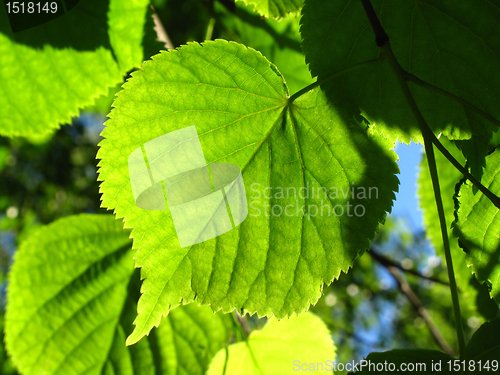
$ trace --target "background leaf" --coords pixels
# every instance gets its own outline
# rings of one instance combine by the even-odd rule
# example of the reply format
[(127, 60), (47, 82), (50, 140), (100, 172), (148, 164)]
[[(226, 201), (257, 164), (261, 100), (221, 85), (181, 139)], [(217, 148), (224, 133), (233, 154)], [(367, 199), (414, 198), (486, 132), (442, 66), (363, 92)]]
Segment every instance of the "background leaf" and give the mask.
[(110, 215), (87, 215), (70, 216), (42, 228), (25, 241), (18, 252), (10, 276), (6, 322), (6, 342), (15, 364), (23, 374), (117, 374), (176, 374), (181, 373), (204, 374), (210, 359), (219, 349), (228, 343), (230, 323), (229, 318), (212, 312), (210, 308), (191, 305), (177, 309), (164, 320), (164, 324), (147, 339), (129, 349), (125, 345), (125, 338), (132, 330), (132, 322), (135, 317), (140, 282), (138, 271), (134, 276), (129, 233)]
[(290, 13), (298, 12), (301, 8), (304, 0), (237, 0), (238, 2), (242, 2), (248, 5), (252, 5), (256, 13), (260, 14), (261, 16), (275, 18), (275, 19), (283, 17)]
[[(472, 184), (468, 181), (462, 183), (458, 193), (456, 211), (456, 219), (454, 223), (454, 233), (459, 239), (459, 244), (467, 254), (467, 263), (480, 283), (486, 283), (490, 288), (490, 295), (496, 302), (500, 304), (500, 240), (499, 236), (500, 226), (499, 209), (485, 196), (480, 192), (474, 193)], [(498, 196), (500, 192), (500, 180), (498, 176), (500, 172), (500, 150), (496, 149), (493, 153), (486, 157), (486, 164), (481, 183)]]
[[(439, 181), (446, 221), (448, 228), (448, 234), (455, 275), (460, 292), (461, 307), (464, 317), (469, 315), (474, 316), (478, 314), (487, 319), (493, 319), (498, 314), (498, 305), (490, 300), (487, 287), (478, 283), (473, 275), (466, 261), (466, 254), (458, 244), (458, 240), (453, 234), (452, 224), (454, 220), (454, 202), (455, 188), (463, 176), (440, 152), (435, 152), (435, 158), (438, 171)], [(441, 232), (435, 199), (426, 156), (424, 153), (420, 168), (418, 179), (418, 191), (419, 205), (423, 212), (423, 220), (427, 234), (438, 256), (440, 256), (443, 264), (446, 264)], [(463, 156), (458, 148), (445, 138), (441, 136), (440, 141), (453, 156), (464, 166), (465, 161)]]
[(303, 54), (301, 48), (301, 39), (299, 31), (299, 24), (300, 18), (295, 15), (290, 15), (280, 20), (264, 19), (252, 13), (250, 6), (237, 6), (234, 14), (230, 12), (224, 7), (216, 2), (220, 20), (223, 24), (222, 37), (240, 42), (260, 52), (270, 61), (277, 66), (284, 77), (291, 95), (313, 82)]
[(210, 365), (207, 375), (217, 375), (230, 374), (234, 375), (295, 374), (297, 370), (294, 364), (298, 363), (324, 363), (328, 361), (333, 361), (335, 354), (335, 348), (327, 328), (321, 319), (311, 313), (306, 313), (297, 317), (293, 317), (279, 322), (275, 319), (271, 319), (261, 330), (252, 332), (246, 341), (229, 346), (228, 351), (223, 349), (218, 352)]
[(147, 27), (152, 27), (152, 20), (147, 19), (147, 0), (133, 0), (125, 2), (117, 0), (82, 0), (71, 11), (52, 21), (24, 31), (13, 33), (10, 28), (5, 7), (0, 7), (0, 79), (2, 86), (0, 93), (0, 106), (3, 111), (0, 121), (0, 134), (9, 136), (26, 135), (36, 133), (47, 133), (70, 121), (71, 117), (78, 115), (78, 109), (93, 103), (94, 98), (107, 92), (109, 88), (120, 83), (127, 72), (143, 62), (143, 36)]
[[(343, 271), (347, 272), (354, 259), (367, 248), (379, 223), (390, 209), (398, 181), (394, 174), (398, 172), (391, 144), (377, 137), (369, 137), (354, 115), (329, 106), (319, 89), (297, 99), (288, 109), (286, 87), (279, 72), (260, 54), (239, 44), (219, 40), (201, 45), (191, 44), (156, 56), (129, 80), (115, 102), (98, 152), (103, 207), (112, 208), (118, 217), (125, 217), (125, 225), (133, 228), (136, 267), (142, 267), (143, 284), (135, 330), (128, 343), (133, 343), (149, 332), (172, 307), (195, 300), (230, 313), (236, 306), (239, 311), (280, 318), (304, 311), (320, 297), (323, 283), (329, 283)], [(146, 211), (135, 206), (128, 171), (128, 157), (137, 147), (157, 137), (195, 123), (207, 163), (226, 162), (235, 164), (242, 169), (250, 214), (241, 225), (219, 237), (181, 249), (169, 211)], [(294, 189), (297, 194), (280, 197), (264, 198), (263, 191), (267, 186)], [(289, 204), (294, 212), (289, 216), (264, 213), (266, 203), (282, 210)], [(364, 190), (364, 196), (350, 197), (352, 188)], [(300, 188), (310, 190), (309, 197), (297, 195)], [(328, 190), (328, 197), (318, 190), (321, 186)], [(332, 207), (341, 206), (334, 215)]]
[[(500, 14), (500, 4), (498, 0), (492, 1), (481, 0), (473, 7), (465, 3), (459, 4), (443, 1), (412, 1), (408, 0), (388, 3), (381, 0), (373, 0), (372, 4), (390, 39), (391, 47), (402, 68), (431, 84), (455, 94), (482, 109), (496, 118), (500, 117), (500, 37), (497, 25)], [(376, 58), (379, 54), (374, 35), (360, 1), (343, 0), (335, 1), (307, 0), (302, 11), (302, 28), (303, 46), (312, 74), (320, 79), (351, 65)], [(410, 139), (416, 142), (423, 140), (419, 128), (401, 91), (394, 74), (386, 60), (341, 76), (322, 85), (330, 99), (347, 96), (361, 109), (361, 113), (381, 133), (389, 139), (409, 143)], [(441, 132), (451, 139), (469, 139), (473, 134), (482, 135), (481, 128), (487, 129), (490, 138), (493, 125), (451, 99), (410, 83), (410, 89), (426, 121), (436, 135)], [(472, 145), (467, 156), (476, 155)]]

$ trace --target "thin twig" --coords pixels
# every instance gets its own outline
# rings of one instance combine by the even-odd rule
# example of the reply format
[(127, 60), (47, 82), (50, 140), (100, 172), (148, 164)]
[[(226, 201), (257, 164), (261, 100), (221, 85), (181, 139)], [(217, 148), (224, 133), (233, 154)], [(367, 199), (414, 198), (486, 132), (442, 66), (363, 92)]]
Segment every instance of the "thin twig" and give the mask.
[(397, 282), (400, 289), (407, 297), (417, 312), (422, 318), (428, 327), (435, 341), (445, 352), (451, 356), (455, 355), (454, 351), (448, 344), (441, 334), (438, 328), (434, 324), (428, 312), (422, 304), (405, 279), (397, 268), (381, 260), (379, 256), (371, 250), (368, 252), (372, 257), (372, 258), (385, 267)]
[(379, 254), (372, 249), (370, 249), (370, 255), (377, 261), (385, 266), (391, 266), (396, 268), (406, 273), (414, 275), (423, 279), (427, 280), (447, 286), (449, 286), (449, 283), (434, 277), (426, 276), (415, 270), (411, 269), (407, 269), (398, 263)]
[(151, 4), (151, 8), (154, 12), (152, 16), (155, 24), (154, 29), (157, 35), (157, 40), (161, 42), (165, 43), (165, 48), (168, 49), (174, 49), (174, 46), (167, 34), (163, 24), (156, 11), (154, 7)]

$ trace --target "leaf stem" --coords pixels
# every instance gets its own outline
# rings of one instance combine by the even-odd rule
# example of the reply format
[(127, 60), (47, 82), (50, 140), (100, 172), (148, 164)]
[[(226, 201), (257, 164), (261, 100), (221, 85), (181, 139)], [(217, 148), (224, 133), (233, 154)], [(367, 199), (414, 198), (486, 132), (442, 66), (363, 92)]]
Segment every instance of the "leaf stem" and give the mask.
[(375, 35), (376, 39), (376, 45), (379, 47), (389, 42), (389, 38), (381, 24), (375, 12), (370, 0), (360, 0), (363, 6)]
[[(454, 273), (445, 217), (438, 177), (433, 146), (433, 139), (434, 135), (428, 126), (412, 95), (404, 75), (404, 71), (397, 61), (390, 46), (390, 43), (386, 43), (380, 47), (382, 55), (386, 58), (394, 72), (406, 99), (421, 129), (424, 139), (424, 145), (427, 157), (438, 212), (448, 273), (456, 327), (460, 358), (464, 360), (466, 355), (465, 342), (457, 286)], [(437, 143), (442, 146), (438, 140)]]
[[(233, 318), (233, 323), (242, 337), (245, 344), (248, 350), (252, 360), (255, 366), (261, 375), (264, 375), (264, 372), (262, 370), (248, 341), (248, 337), (242, 326), (241, 322), (238, 317), (237, 312), (235, 312), (231, 314)], [(230, 352), (226, 351), (226, 358), (228, 358), (229, 353)]]
[(437, 207), (442, 235), (449, 280), (450, 282), (450, 289), (452, 298), (459, 349), (460, 358), (464, 359), (466, 355), (465, 340), (462, 323), (460, 307), (458, 295), (458, 290), (455, 278), (451, 253), (447, 231), (447, 227), (441, 195), (437, 170), (432, 142), (429, 142), (429, 135), (430, 131), (425, 131), (423, 134), (427, 158)]
[(474, 186), (478, 188), (484, 195), (488, 197), (495, 206), (500, 209), (500, 198), (483, 185), (474, 177), (469, 173), (467, 169), (460, 164), (448, 151), (439, 141), (435, 135), (429, 130), (428, 138), (436, 147), (451, 163), (458, 170), (470, 181), (472, 182)]
[(359, 63), (352, 65), (341, 70), (331, 74), (305, 87), (294, 94), (288, 99), (288, 105), (292, 104), (293, 101), (304, 94), (323, 84), (328, 81), (339, 76), (358, 69), (371, 65), (384, 59), (381, 55), (379, 57)]
[[(380, 55), (386, 59), (394, 72), (405, 97), (421, 129), (424, 139), (424, 145), (427, 156), (439, 218), (448, 273), (450, 284), (450, 290), (452, 299), (459, 350), (460, 359), (465, 359), (466, 355), (465, 339), (463, 329), (457, 286), (454, 273), (445, 217), (433, 147), (434, 135), (428, 126), (411, 93), (407, 81), (407, 73), (400, 65), (394, 55), (390, 45), (388, 37), (380, 23), (371, 3), (370, 0), (361, 0), (376, 37), (376, 42), (380, 49)], [(437, 143), (444, 149), (436, 137)]]
[(237, 317), (236, 314), (238, 313), (234, 312), (235, 313), (231, 314), (233, 319), (233, 324), (236, 328), (241, 337), (241, 338), (243, 341), (247, 341), (248, 337), (246, 332), (244, 330), (241, 323)]
[(495, 118), (484, 111), (478, 108), (469, 102), (447, 91), (433, 85), (427, 82), (422, 80), (414, 75), (406, 71), (406, 80), (414, 83), (429, 90), (430, 90), (448, 97), (467, 107), (483, 117), (496, 125), (500, 127), (500, 121)]

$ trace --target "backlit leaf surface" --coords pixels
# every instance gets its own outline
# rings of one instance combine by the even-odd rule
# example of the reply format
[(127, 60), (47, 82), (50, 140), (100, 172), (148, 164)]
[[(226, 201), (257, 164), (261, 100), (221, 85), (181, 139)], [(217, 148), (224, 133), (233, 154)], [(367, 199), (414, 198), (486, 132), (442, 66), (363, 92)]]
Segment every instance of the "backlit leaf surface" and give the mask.
[[(28, 135), (35, 133), (48, 133), (57, 128), (62, 124), (70, 122), (71, 117), (78, 115), (79, 109), (93, 103), (94, 99), (107, 92), (109, 88), (120, 83), (127, 72), (143, 62), (143, 36), (147, 21), (146, 17), (148, 0), (132, 0), (124, 2), (119, 0), (82, 0), (72, 9), (62, 16), (47, 23), (16, 33), (11, 31), (5, 6), (0, 7), (0, 106), (2, 113), (0, 120), (0, 134), (9, 136)], [(148, 27), (152, 27), (150, 20)]]
[[(220, 350), (210, 365), (207, 375), (221, 375), (226, 374), (241, 375), (281, 374), (286, 375), (296, 374), (298, 369), (302, 369), (302, 364), (305, 363), (305, 368), (310, 369), (310, 364), (326, 363), (333, 360), (335, 356), (335, 348), (326, 325), (315, 315), (308, 312), (298, 317), (277, 321), (274, 317), (261, 330), (252, 332), (246, 342), (242, 342), (229, 346), (228, 351), (224, 349)], [(323, 367), (319, 373), (332, 373)]]
[[(379, 223), (390, 209), (398, 181), (394, 174), (398, 172), (391, 143), (374, 136), (369, 136), (355, 114), (330, 106), (318, 88), (288, 104), (287, 88), (278, 70), (259, 53), (240, 44), (219, 40), (198, 45), (193, 43), (176, 50), (156, 55), (124, 85), (116, 100), (105, 130), (98, 154), (103, 206), (114, 210), (116, 217), (124, 217), (126, 227), (131, 227), (137, 267), (142, 267), (141, 275), (144, 280), (135, 331), (128, 339), (129, 344), (137, 341), (151, 330), (171, 308), (194, 300), (228, 312), (236, 308), (241, 312), (269, 316), (273, 313), (279, 319), (305, 310), (320, 297), (323, 283), (329, 283), (343, 271), (347, 271), (356, 257), (367, 249)], [(248, 217), (234, 229), (210, 240), (181, 249), (169, 210), (147, 211), (136, 206), (132, 192), (128, 167), (128, 156), (144, 143), (170, 132), (195, 125), (207, 163), (220, 162), (233, 163), (242, 169), (248, 207)]]
[(230, 323), (229, 317), (213, 313), (210, 308), (191, 305), (180, 307), (163, 319), (161, 327), (153, 332), (149, 338), (132, 347), (125, 347), (125, 338), (131, 333), (135, 316), (140, 284), (139, 274), (134, 272), (129, 232), (122, 229), (122, 225), (110, 215), (80, 215), (62, 219), (41, 229), (24, 242), (18, 252), (10, 275), (6, 321), (6, 343), (13, 360), (23, 375), (62, 374), (66, 375), (81, 374), (151, 375), (158, 374), (204, 374), (213, 355), (228, 343)]
[(238, 2), (242, 2), (253, 7), (256, 13), (260, 14), (261, 16), (275, 18), (280, 18), (284, 17), (290, 13), (294, 13), (298, 12), (301, 8), (304, 0), (237, 0)]

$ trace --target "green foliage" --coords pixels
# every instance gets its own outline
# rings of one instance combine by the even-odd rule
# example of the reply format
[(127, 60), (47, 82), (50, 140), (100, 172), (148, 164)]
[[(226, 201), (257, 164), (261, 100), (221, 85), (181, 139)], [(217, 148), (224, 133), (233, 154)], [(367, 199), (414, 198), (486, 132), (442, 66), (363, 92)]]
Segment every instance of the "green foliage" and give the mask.
[(157, 371), (167, 374), (176, 373), (182, 368), (190, 374), (204, 374), (211, 356), (227, 343), (230, 324), (226, 317), (213, 314), (209, 308), (202, 308), (192, 305), (180, 308), (166, 318), (160, 329), (148, 339), (131, 348), (124, 347), (125, 338), (131, 331), (139, 292), (138, 273), (134, 275), (131, 254), (131, 242), (121, 224), (110, 215), (78, 215), (59, 220), (35, 233), (23, 245), (16, 255), (16, 260), (10, 275), (9, 294), (9, 304), (6, 316), (6, 342), (15, 364), (23, 374), (153, 374)]
[[(467, 254), (466, 259), (468, 265), (480, 283), (486, 283), (490, 289), (490, 293), (497, 303), (500, 303), (500, 245), (498, 233), (500, 229), (500, 222), (498, 216), (499, 209), (492, 204), (490, 200), (480, 192), (475, 193), (470, 183), (463, 182), (458, 193), (457, 202), (457, 218), (454, 224), (454, 233), (459, 239), (460, 245)], [(493, 153), (486, 157), (486, 165), (481, 182), (497, 195), (500, 193), (500, 182), (498, 176), (500, 169), (500, 150), (496, 149)]]
[(258, 13), (262, 16), (266, 17), (279, 18), (283, 17), (291, 13), (295, 13), (299, 11), (302, 6), (303, 0), (238, 0), (238, 2), (242, 2), (249, 5), (252, 5), (256, 13)]
[[(497, 30), (497, 21), (500, 14), (500, 4), (496, 1), (480, 1), (474, 8), (470, 4), (438, 1), (426, 2), (401, 1), (388, 3), (381, 0), (373, 0), (373, 6), (383, 26), (390, 38), (391, 47), (402, 68), (426, 82), (456, 95), (485, 110), (496, 118), (500, 118), (500, 102), (498, 98), (500, 76), (491, 73), (500, 70), (500, 61), (498, 51), (500, 47)], [(380, 52), (375, 43), (374, 36), (360, 1), (341, 0), (337, 1), (307, 0), (303, 10), (302, 26), (303, 48), (313, 76), (321, 80), (331, 74), (352, 65), (378, 57)], [(348, 97), (358, 106), (362, 114), (382, 134), (389, 139), (408, 143), (412, 140), (418, 142), (423, 140), (419, 127), (387, 61), (382, 60), (322, 84), (328, 97), (334, 100), (338, 97)], [(491, 123), (481, 118), (464, 106), (447, 97), (425, 88), (411, 84), (411, 92), (427, 122), (436, 135), (442, 133), (451, 139), (469, 139), (474, 132), (482, 133), (481, 128), (488, 129), (491, 138)], [(480, 157), (471, 150), (469, 155)]]
[(278, 374), (294, 374), (297, 368), (291, 366), (297, 362), (324, 363), (334, 358), (335, 349), (326, 326), (319, 318), (310, 313), (305, 313), (297, 317), (293, 317), (279, 322), (275, 319), (271, 319), (261, 330), (253, 332), (246, 341), (229, 346), (227, 350), (221, 349), (213, 360), (206, 375), (221, 375), (225, 374), (242, 375)]
[(238, 6), (235, 11), (236, 16), (219, 5), (216, 9), (225, 27), (220, 34), (226, 39), (233, 39), (260, 52), (278, 68), (286, 82), (291, 94), (295, 93), (313, 82), (301, 50), (301, 40), (299, 30), (299, 18), (294, 14), (278, 21), (270, 19), (263, 19), (257, 15), (250, 12), (251, 7), (244, 7)]
[[(128, 80), (115, 102), (101, 144), (99, 170), (104, 206), (115, 210), (118, 217), (125, 217), (126, 226), (133, 228), (136, 266), (143, 268), (144, 284), (135, 331), (128, 343), (135, 342), (148, 332), (171, 307), (194, 300), (228, 312), (234, 309), (269, 316), (272, 312), (279, 318), (302, 312), (319, 299), (323, 282), (329, 283), (343, 271), (347, 271), (362, 249), (366, 248), (385, 212), (390, 210), (393, 193), (397, 189), (396, 166), (386, 142), (375, 136), (368, 137), (352, 114), (330, 107), (319, 90), (315, 90), (291, 103), (286, 101), (287, 88), (277, 69), (258, 53), (235, 43), (216, 41), (200, 45), (190, 44), (175, 51), (156, 55)], [(258, 207), (237, 229), (211, 240), (183, 249), (179, 248), (169, 211), (144, 211), (135, 205), (128, 174), (128, 154), (153, 138), (196, 123), (207, 162), (224, 162), (237, 164), (242, 169), (246, 192), (251, 192)], [(270, 207), (291, 205), (298, 213), (292, 217), (261, 212), (267, 202)], [(336, 216), (333, 211), (338, 204), (342, 210), (350, 201), (353, 207), (359, 204), (369, 215), (348, 214)], [(295, 190), (296, 196), (264, 198), (263, 189), (267, 187)], [(366, 191), (365, 197), (351, 196), (352, 188)], [(319, 215), (317, 209), (325, 204), (332, 214)], [(139, 123), (144, 125), (133, 134), (127, 129)], [(297, 195), (301, 188), (310, 191), (305, 199)], [(214, 267), (206, 267), (206, 258), (214, 260)], [(351, 193), (347, 199), (339, 191)], [(261, 234), (253, 241), (252, 233)], [(161, 222), (162, 232), (156, 229)]]
[(127, 72), (141, 64), (144, 58), (142, 41), (145, 27), (151, 23), (147, 18), (147, 0), (136, 0), (124, 2), (117, 0), (83, 0), (74, 8), (64, 15), (46, 24), (16, 33), (11, 31), (5, 7), (0, 7), (0, 79), (2, 86), (0, 93), (0, 107), (2, 111), (0, 122), (0, 134), (10, 136), (49, 133), (78, 114), (78, 109), (92, 103), (95, 98), (107, 92), (108, 88), (120, 83)]
[[(500, 275), (498, 204), (499, 184), (500, 153), (498, 149), (500, 117), (500, 67), (499, 0), (400, 2), (306, 0), (300, 16), (303, 0), (158, 0), (108, 1), (82, 0), (64, 15), (44, 24), (13, 34), (5, 8), (0, 9), (0, 133), (12, 139), (0, 138), (0, 327), (5, 326), (6, 352), (0, 344), (0, 372), (7, 374), (190, 374), (292, 374), (295, 362), (319, 364), (337, 358), (346, 363), (361, 353), (374, 364), (427, 363), (420, 373), (447, 373), (455, 351), (460, 360), (491, 361), (500, 357), (499, 329)], [(250, 215), (234, 229), (209, 240), (181, 248), (170, 209), (149, 211), (136, 206), (129, 173), (129, 155), (152, 139), (195, 125), (207, 164), (230, 163), (241, 169)], [(428, 236), (440, 259), (452, 257), (455, 268), (429, 264), (423, 237), (410, 235), (393, 222), (376, 237), (398, 189), (396, 155), (392, 150), (395, 140), (425, 142), (427, 152), (419, 176), (419, 195)], [(83, 211), (99, 212), (94, 160), (97, 138), (75, 125), (54, 132), (82, 110), (107, 113), (115, 96), (98, 153), (103, 208), (112, 209), (115, 215), (72, 215)], [(176, 49), (157, 54), (160, 47), (153, 29), (153, 11), (157, 30), (165, 29)], [(8, 300), (4, 318), (4, 274), (15, 252), (15, 259), (8, 278)], [(379, 341), (368, 345), (367, 331)], [(263, 329), (257, 317), (270, 317)], [(439, 360), (444, 369), (431, 368)]]
[[(9, 304), (6, 316), (6, 343), (15, 363), (24, 374), (39, 374), (42, 370), (49, 374), (62, 373), (81, 373), (94, 368), (97, 373), (106, 362), (115, 335), (123, 334), (119, 319), (125, 302), (128, 281), (133, 271), (133, 264), (130, 258), (131, 243), (126, 232), (122, 230), (120, 223), (109, 216), (76, 216), (58, 221), (43, 230), (39, 230), (27, 240), (17, 254), (10, 279), (9, 290)], [(58, 356), (45, 356), (46, 347), (57, 348)]]

